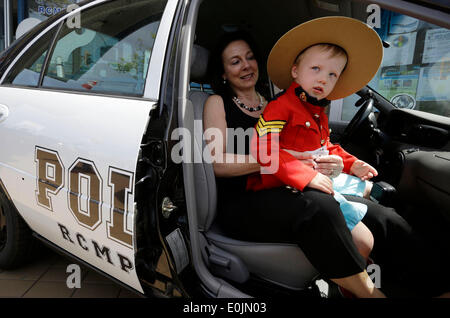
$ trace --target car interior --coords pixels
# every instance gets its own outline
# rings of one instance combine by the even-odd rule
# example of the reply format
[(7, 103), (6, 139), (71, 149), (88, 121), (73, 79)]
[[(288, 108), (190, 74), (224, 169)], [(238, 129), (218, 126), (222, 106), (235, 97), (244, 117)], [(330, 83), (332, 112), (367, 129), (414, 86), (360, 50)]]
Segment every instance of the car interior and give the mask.
[[(345, 141), (346, 150), (371, 164), (378, 169), (379, 175), (373, 199), (394, 208), (422, 232), (433, 236), (432, 241), (441, 244), (442, 248), (449, 250), (450, 238), (447, 233), (450, 226), (450, 142), (450, 118), (412, 110), (399, 109), (375, 91), (368, 87), (357, 93), (359, 111), (348, 125), (329, 123), (334, 132), (332, 142)], [(213, 276), (205, 275), (211, 293), (217, 296), (238, 296), (240, 292), (253, 296), (265, 293), (267, 289), (288, 293), (316, 292), (313, 282), (319, 278), (319, 274), (296, 245), (240, 241), (227, 236), (215, 222), (217, 198), (215, 180), (212, 163), (194, 163), (194, 178), (199, 241), (191, 240), (192, 247), (201, 251), (201, 259), (193, 260), (198, 272), (207, 269)], [(355, 1), (319, 1), (309, 0), (281, 1), (268, 0), (263, 2), (255, 0), (247, 1), (230, 0), (226, 1), (209, 0), (200, 5), (191, 55), (190, 86), (188, 97), (196, 120), (202, 120), (203, 104), (211, 93), (206, 72), (208, 57), (220, 33), (242, 29), (252, 33), (265, 61), (276, 40), (294, 26), (314, 18), (329, 15), (343, 15), (364, 21), (367, 17), (366, 9), (367, 3)], [(265, 65), (260, 65), (260, 75), (267, 83), (267, 95), (272, 96), (276, 90), (270, 82), (265, 71)], [(206, 143), (200, 134), (195, 134), (195, 152), (202, 153)], [(419, 216), (425, 212), (433, 216), (434, 221), (425, 225)]]

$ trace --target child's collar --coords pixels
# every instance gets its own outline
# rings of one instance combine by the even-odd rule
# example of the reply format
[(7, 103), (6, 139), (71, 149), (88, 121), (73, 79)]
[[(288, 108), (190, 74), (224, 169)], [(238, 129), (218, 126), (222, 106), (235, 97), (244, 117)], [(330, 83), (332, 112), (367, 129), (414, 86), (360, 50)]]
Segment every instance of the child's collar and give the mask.
[(312, 105), (321, 107), (325, 107), (329, 106), (330, 102), (331, 101), (325, 98), (324, 98), (320, 100), (314, 97), (309, 95), (302, 87), (297, 84), (297, 86), (295, 89), (295, 94), (302, 102), (306, 102)]

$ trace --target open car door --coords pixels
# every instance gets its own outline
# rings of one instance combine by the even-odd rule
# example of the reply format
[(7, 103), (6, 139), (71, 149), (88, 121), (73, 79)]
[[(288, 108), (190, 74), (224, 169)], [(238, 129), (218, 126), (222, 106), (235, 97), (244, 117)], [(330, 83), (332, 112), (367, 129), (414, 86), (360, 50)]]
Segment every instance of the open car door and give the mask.
[(169, 34), (178, 0), (146, 0), (132, 1), (116, 0), (112, 1), (94, 1), (58, 19), (32, 40), (10, 65), (1, 80), (0, 102), (4, 115), (0, 124), (0, 148), (15, 151), (0, 151), (0, 172), (1, 180), (18, 211), (33, 231), (46, 240), (115, 279), (142, 293), (135, 266), (136, 243), (134, 199), (135, 195), (136, 169), (142, 138), (147, 126), (151, 109), (157, 106), (163, 62)]

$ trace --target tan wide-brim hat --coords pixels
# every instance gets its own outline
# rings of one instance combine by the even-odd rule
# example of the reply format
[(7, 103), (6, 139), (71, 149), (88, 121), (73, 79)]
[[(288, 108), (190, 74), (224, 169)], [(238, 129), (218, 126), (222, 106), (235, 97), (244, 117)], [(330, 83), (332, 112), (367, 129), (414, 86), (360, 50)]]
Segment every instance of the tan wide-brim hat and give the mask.
[(332, 100), (343, 98), (355, 93), (369, 83), (376, 73), (382, 61), (383, 51), (381, 39), (375, 31), (365, 23), (352, 18), (337, 16), (329, 16), (308, 21), (295, 27), (282, 36), (276, 43), (269, 54), (267, 65), (268, 74), (275, 85), (282, 89), (287, 89), (292, 83), (291, 69), (299, 53), (310, 46), (321, 43), (328, 43), (340, 46), (347, 52), (348, 59), (347, 66), (327, 99)]

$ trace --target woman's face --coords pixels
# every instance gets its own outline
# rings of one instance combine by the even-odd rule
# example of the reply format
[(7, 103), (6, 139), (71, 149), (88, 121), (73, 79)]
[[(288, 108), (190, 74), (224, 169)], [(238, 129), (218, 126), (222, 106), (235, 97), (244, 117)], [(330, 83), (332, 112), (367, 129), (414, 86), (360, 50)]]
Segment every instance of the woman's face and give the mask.
[(238, 40), (230, 43), (224, 50), (222, 54), (222, 59), (224, 70), (223, 78), (227, 80), (232, 88), (240, 90), (254, 87), (258, 79), (258, 64), (252, 51), (248, 44), (243, 40)]

